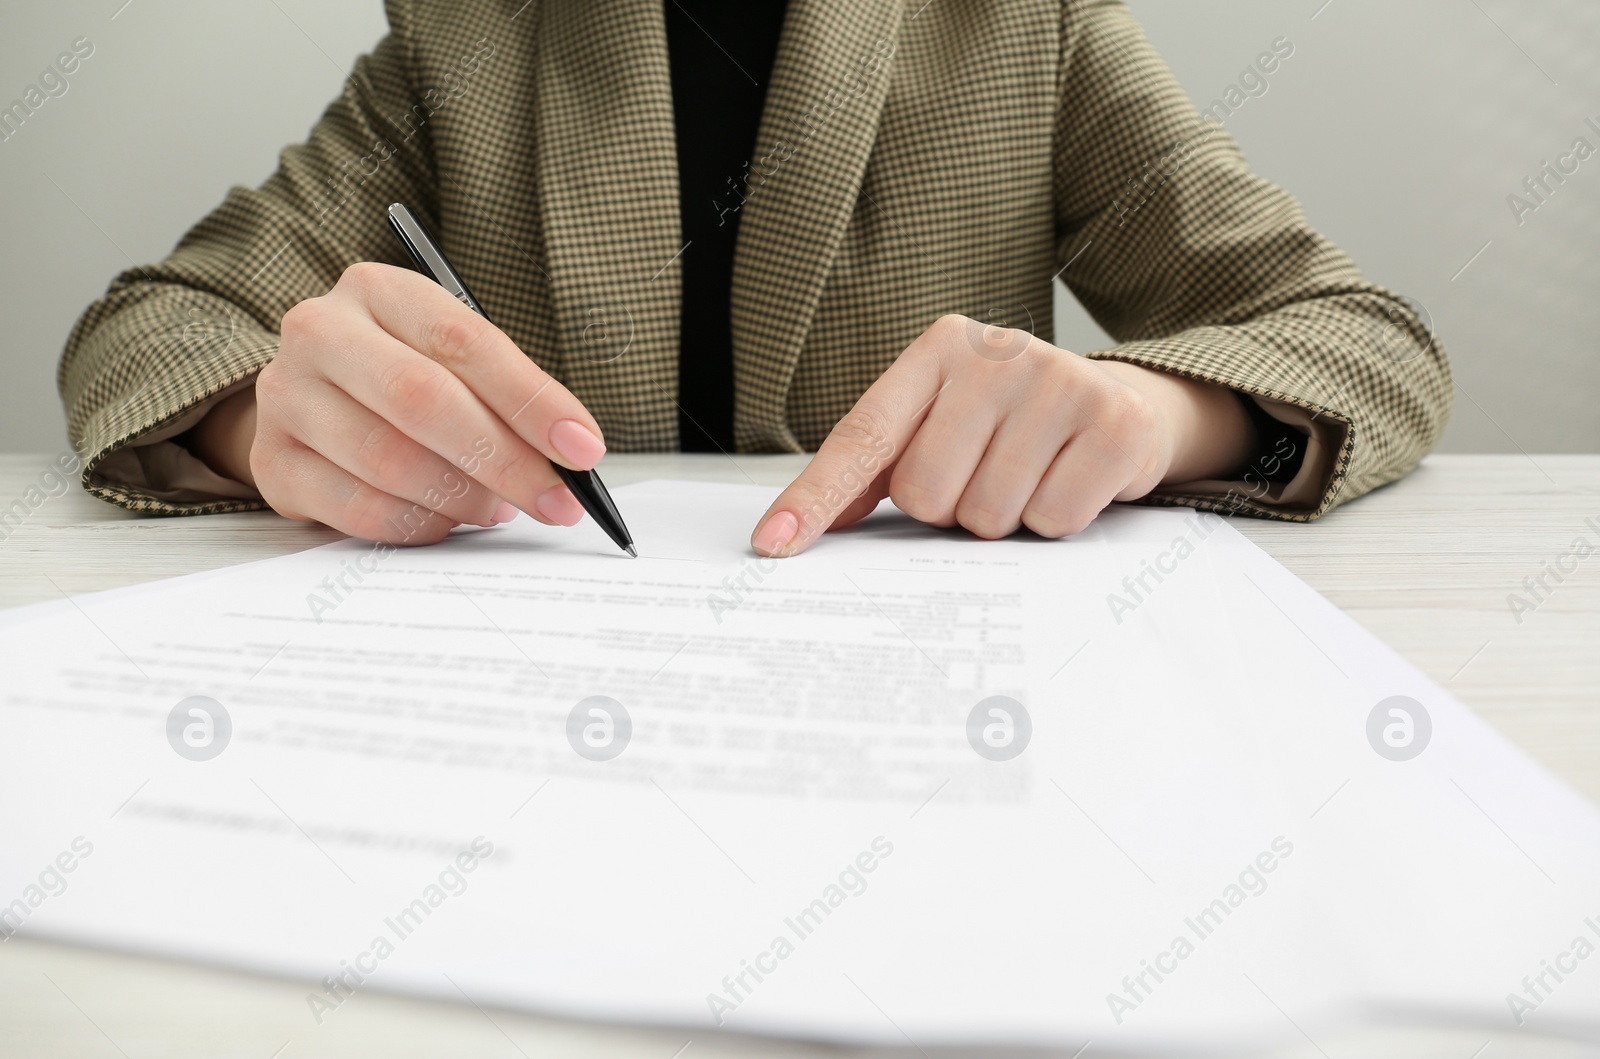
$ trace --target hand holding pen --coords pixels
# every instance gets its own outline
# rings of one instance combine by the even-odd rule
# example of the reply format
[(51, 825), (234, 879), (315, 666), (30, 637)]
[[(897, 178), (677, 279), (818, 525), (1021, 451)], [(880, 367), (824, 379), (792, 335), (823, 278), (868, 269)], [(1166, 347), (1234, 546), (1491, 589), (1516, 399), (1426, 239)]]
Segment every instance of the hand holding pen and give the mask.
[(258, 376), (254, 389), (227, 399), (240, 409), (233, 418), (243, 443), (241, 479), (252, 482), (274, 509), (290, 517), (318, 521), (355, 536), (401, 545), (439, 541), (457, 524), (493, 525), (513, 519), (519, 509), (547, 525), (574, 525), (586, 510), (568, 480), (574, 472), (589, 472), (605, 451), (598, 424), (573, 394), (541, 369), (499, 329), (432, 279), (410, 270), (374, 262), (351, 265), (328, 294), (300, 302), (283, 315), (279, 354)]
[[(421, 272), (436, 282), (454, 298), (488, 321), (487, 313), (469, 290), (421, 221), (404, 204), (396, 203), (389, 206), (388, 215), (391, 226)], [(638, 557), (631, 538), (605, 486), (593, 470), (569, 467), (555, 461), (553, 468), (584, 509), (611, 538), (620, 547), (631, 557)], [(551, 378), (548, 385), (556, 385)]]

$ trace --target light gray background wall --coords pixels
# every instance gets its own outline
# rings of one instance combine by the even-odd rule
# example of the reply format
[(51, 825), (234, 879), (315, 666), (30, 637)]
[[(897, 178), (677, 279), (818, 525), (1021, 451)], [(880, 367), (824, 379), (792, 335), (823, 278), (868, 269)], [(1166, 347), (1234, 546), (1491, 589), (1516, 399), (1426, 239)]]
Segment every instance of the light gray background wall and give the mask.
[[(1315, 224), (1342, 244), (1374, 278), (1417, 299), (1429, 310), (1456, 366), (1457, 412), (1442, 448), (1457, 451), (1600, 451), (1600, 289), (1600, 154), (1588, 161), (1519, 227), (1505, 198), (1582, 135), (1599, 151), (1600, 96), (1600, 4), (1585, 0), (1130, 0), (1195, 100), (1209, 103), (1276, 37), (1289, 36), (1296, 53), (1227, 124), (1259, 171), (1299, 194)], [(91, 3), (7, 4), (0, 42), (0, 102), (16, 97), (74, 39), (87, 35), (96, 47), (62, 96), (52, 99), (0, 148), (0, 283), (6, 320), (0, 343), (0, 451), (59, 450), (66, 436), (53, 382), (56, 357), (75, 318), (118, 270), (158, 258), (235, 183), (255, 184), (271, 172), (279, 147), (301, 138), (339, 86), (354, 57), (375, 42), (385, 28), (379, 0), (243, 0), (225, 5), (198, 0), (97, 0)], [(1069, 349), (1098, 349), (1108, 341), (1066, 295), (1060, 295), (1056, 341)]]

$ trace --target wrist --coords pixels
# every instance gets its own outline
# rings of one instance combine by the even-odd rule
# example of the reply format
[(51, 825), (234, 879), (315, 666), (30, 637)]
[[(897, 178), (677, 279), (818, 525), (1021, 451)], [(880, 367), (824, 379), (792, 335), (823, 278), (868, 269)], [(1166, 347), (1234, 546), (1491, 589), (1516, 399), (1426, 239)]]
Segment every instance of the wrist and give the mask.
[(1237, 477), (1249, 461), (1256, 443), (1255, 427), (1235, 392), (1227, 387), (1123, 362), (1105, 361), (1100, 364), (1124, 382), (1143, 393), (1156, 407), (1158, 424), (1167, 436), (1169, 458), (1160, 479), (1163, 485), (1203, 480), (1227, 480)]
[(256, 428), (256, 399), (254, 386), (250, 385), (217, 403), (184, 437), (187, 449), (218, 475), (255, 487), (249, 459)]

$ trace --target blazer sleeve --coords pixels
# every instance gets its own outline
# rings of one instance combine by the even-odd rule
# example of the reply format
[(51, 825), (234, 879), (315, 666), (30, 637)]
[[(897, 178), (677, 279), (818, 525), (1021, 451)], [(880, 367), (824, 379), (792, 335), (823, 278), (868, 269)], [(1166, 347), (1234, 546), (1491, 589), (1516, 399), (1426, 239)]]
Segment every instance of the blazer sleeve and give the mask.
[(224, 396), (250, 384), (278, 350), (280, 317), (300, 300), (327, 293), (346, 266), (360, 260), (402, 261), (381, 212), (392, 201), (406, 201), (428, 218), (436, 214), (434, 168), (426, 120), (420, 121), (403, 9), (393, 0), (388, 5), (390, 31), (371, 53), (357, 60), (340, 96), (329, 105), (304, 142), (282, 151), (277, 170), (258, 189), (232, 188), (221, 205), (191, 229), (163, 262), (123, 271), (77, 321), (64, 348), (57, 379), (73, 446), (83, 457), (82, 483), (91, 494), (132, 509), (157, 514), (196, 514), (255, 509), (265, 505), (251, 489), (215, 475), (173, 440)]
[[(1069, 288), (1118, 345), (1088, 356), (1123, 361), (1229, 387), (1289, 429), (1259, 453), (1239, 481), (1186, 483), (1157, 489), (1148, 501), (1304, 521), (1409, 472), (1437, 440), (1449, 417), (1452, 393), (1448, 363), (1423, 316), (1395, 294), (1366, 281), (1347, 256), (1312, 228), (1293, 197), (1252, 173), (1224, 124), (1237, 105), (1264, 105), (1241, 92), (1228, 92), (1202, 117), (1121, 0), (1064, 0), (1059, 114), (1053, 149), (1058, 265)], [(1263, 49), (1262, 65), (1293, 77), (1293, 41), (1281, 37)], [(1285, 459), (1298, 466), (1291, 481), (1276, 481)]]

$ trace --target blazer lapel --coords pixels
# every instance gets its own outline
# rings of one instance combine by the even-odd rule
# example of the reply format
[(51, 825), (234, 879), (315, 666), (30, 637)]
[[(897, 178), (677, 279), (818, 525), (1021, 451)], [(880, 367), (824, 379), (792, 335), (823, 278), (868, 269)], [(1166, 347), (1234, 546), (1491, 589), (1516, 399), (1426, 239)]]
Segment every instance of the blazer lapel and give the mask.
[(886, 97), (895, 43), (903, 13), (903, 0), (790, 0), (748, 177), (734, 261), (731, 312), (734, 357), (736, 443), (742, 451), (800, 450), (785, 416), (786, 397), (801, 347), (855, 205)]
[(681, 251), (674, 120), (665, 24), (661, 3), (648, 0), (548, 0), (538, 5), (536, 43), (537, 188), (561, 346), (556, 374), (597, 417), (611, 446), (621, 450), (671, 449), (677, 446), (678, 340), (681, 284), (675, 256)]

